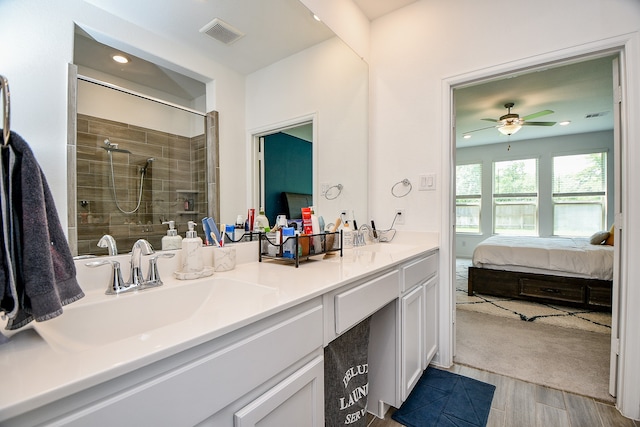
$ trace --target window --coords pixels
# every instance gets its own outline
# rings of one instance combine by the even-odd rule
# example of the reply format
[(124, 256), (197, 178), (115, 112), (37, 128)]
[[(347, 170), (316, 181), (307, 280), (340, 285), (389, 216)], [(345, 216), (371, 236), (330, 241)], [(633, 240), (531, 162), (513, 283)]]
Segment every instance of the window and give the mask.
[(493, 187), (493, 203), (494, 233), (499, 234), (522, 235), (537, 235), (538, 189), (538, 159), (524, 159), (494, 162)]
[(567, 236), (590, 236), (594, 231), (606, 229), (606, 152), (601, 152), (584, 154), (559, 156), (553, 157), (553, 234)]
[(456, 232), (461, 233), (480, 233), (481, 192), (482, 176), (482, 164), (478, 164), (456, 165)]

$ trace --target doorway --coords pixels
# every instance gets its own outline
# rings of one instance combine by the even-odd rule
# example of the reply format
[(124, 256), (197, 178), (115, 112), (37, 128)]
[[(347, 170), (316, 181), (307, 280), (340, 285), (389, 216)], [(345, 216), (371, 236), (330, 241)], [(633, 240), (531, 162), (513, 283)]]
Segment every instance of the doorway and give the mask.
[[(493, 132), (498, 133), (492, 127), (490, 123), (486, 123), (486, 126), (479, 126), (472, 128), (461, 129), (461, 121), (459, 120), (462, 115), (457, 112), (469, 106), (459, 105), (454, 92), (475, 86), (480, 86), (488, 82), (498, 83), (504, 79), (513, 79), (527, 73), (543, 73), (543, 68), (551, 67), (558, 68), (574, 65), (579, 63), (597, 60), (607, 60), (611, 71), (611, 57), (618, 57), (620, 53), (610, 51), (606, 53), (592, 54), (589, 58), (571, 59), (565, 59), (562, 63), (558, 62), (551, 65), (538, 65), (514, 71), (510, 70), (506, 73), (485, 77), (480, 80), (469, 79), (467, 82), (463, 82), (455, 87), (451, 86), (452, 102), (455, 107), (454, 117), (456, 118), (454, 133), (461, 138), (464, 133), (468, 130), (478, 130), (484, 132)], [(492, 216), (492, 209), (489, 207), (488, 214), (481, 219), (482, 223), (477, 225), (485, 225), (485, 231), (489, 230), (488, 234), (484, 236), (484, 233), (456, 234), (454, 229), (452, 237), (452, 259), (450, 264), (452, 271), (450, 276), (452, 284), (454, 297), (453, 306), (453, 350), (452, 359), (457, 350), (455, 346), (456, 329), (460, 327), (456, 321), (455, 296), (456, 268), (456, 259), (461, 253), (470, 258), (474, 246), (493, 232), (493, 227), (491, 223), (491, 218), (486, 218)], [(607, 225), (613, 223), (614, 214), (618, 212), (615, 207), (620, 205), (618, 196), (614, 199), (613, 194), (619, 195), (619, 182), (617, 177), (621, 175), (623, 171), (619, 170), (619, 162), (613, 160), (619, 155), (619, 148), (615, 145), (614, 138), (615, 131), (611, 130), (611, 144), (610, 153), (611, 157), (610, 166), (617, 165), (609, 175), (611, 181), (616, 181), (615, 190), (613, 183), (609, 191), (610, 197), (608, 203), (610, 210), (607, 220)], [(521, 153), (519, 144), (523, 144), (528, 140), (521, 135), (517, 139), (512, 135), (502, 142), (503, 153), (501, 155), (502, 159), (517, 158)], [(457, 147), (458, 138), (455, 138), (451, 152), (452, 181), (452, 196), (448, 204), (452, 212), (456, 212), (455, 185), (455, 166), (458, 158)], [(607, 109), (612, 128), (620, 124), (615, 121), (612, 101)], [(497, 103), (508, 101), (502, 94), (495, 94), (492, 102)], [(492, 190), (491, 185), (491, 178), (489, 178), (489, 183), (484, 183), (482, 187), (482, 191), (488, 191), (490, 196)], [(618, 285), (615, 274), (614, 277), (614, 301), (617, 299), (617, 291), (615, 290)], [(553, 235), (551, 228), (552, 224), (548, 220), (544, 220), (548, 223), (545, 225), (551, 232), (546, 235)], [(613, 313), (613, 319), (617, 319), (617, 306), (614, 302)], [(526, 105), (526, 97), (521, 94), (517, 94), (521, 96), (520, 103)], [(608, 89), (612, 92), (613, 82), (611, 78), (608, 83)], [(617, 321), (613, 320), (612, 330), (616, 331), (617, 325)], [(615, 383), (610, 386), (613, 395), (615, 393)], [(549, 96), (549, 92), (542, 91), (543, 95)], [(570, 150), (564, 147), (561, 149), (552, 148), (556, 150)], [(616, 372), (614, 367), (612, 366), (611, 372)], [(455, 214), (452, 221), (455, 225)], [(615, 331), (613, 336), (618, 335)], [(604, 113), (604, 111), (599, 111), (599, 113)], [(614, 270), (618, 268), (614, 265)], [(515, 95), (506, 95), (512, 97)], [(617, 253), (620, 250), (616, 248)]]
[(317, 149), (314, 139), (315, 130), (314, 117), (310, 116), (270, 126), (252, 132), (253, 146), (253, 165), (251, 169), (254, 175), (254, 188), (253, 195), (254, 205), (263, 208), (271, 225), (275, 223), (277, 215), (286, 214), (286, 208), (282, 193), (292, 193), (308, 195), (308, 199), (315, 201), (314, 194), (317, 158)]

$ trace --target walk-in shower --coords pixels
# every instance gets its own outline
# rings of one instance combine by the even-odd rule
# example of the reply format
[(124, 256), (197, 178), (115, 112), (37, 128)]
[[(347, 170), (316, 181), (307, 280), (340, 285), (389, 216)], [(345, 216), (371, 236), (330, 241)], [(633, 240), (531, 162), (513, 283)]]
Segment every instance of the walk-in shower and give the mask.
[(113, 153), (133, 154), (128, 150), (118, 148), (118, 144), (111, 142), (108, 138), (104, 141), (104, 145), (102, 148), (106, 150), (109, 156), (111, 176), (111, 185), (115, 204), (119, 211), (125, 214), (132, 214), (138, 211), (140, 207), (143, 193), (143, 189), (145, 177), (151, 164), (156, 159), (152, 157), (147, 159), (145, 165), (139, 168), (140, 178), (140, 182), (136, 207), (132, 210), (129, 211), (122, 208), (119, 203), (117, 197), (113, 160)]

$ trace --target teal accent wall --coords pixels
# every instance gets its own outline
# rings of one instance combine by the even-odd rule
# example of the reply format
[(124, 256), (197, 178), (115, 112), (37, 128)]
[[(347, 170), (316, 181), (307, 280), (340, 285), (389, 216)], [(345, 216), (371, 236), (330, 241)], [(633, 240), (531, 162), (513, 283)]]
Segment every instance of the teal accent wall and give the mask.
[(265, 214), (269, 220), (270, 224), (274, 224), (276, 215), (286, 213), (281, 200), (281, 192), (291, 192), (312, 194), (313, 179), (312, 170), (312, 143), (283, 133), (278, 133), (265, 136), (264, 141), (265, 194)]

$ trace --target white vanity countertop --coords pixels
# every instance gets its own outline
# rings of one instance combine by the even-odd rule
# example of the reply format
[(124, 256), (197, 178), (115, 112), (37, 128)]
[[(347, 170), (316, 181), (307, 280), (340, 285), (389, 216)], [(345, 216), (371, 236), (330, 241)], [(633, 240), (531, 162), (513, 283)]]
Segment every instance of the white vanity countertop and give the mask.
[[(300, 263), (299, 269), (292, 264), (270, 260), (240, 263), (231, 271), (215, 273), (212, 277), (186, 281), (175, 280), (171, 273), (179, 261), (179, 250), (173, 259), (160, 258), (158, 264), (164, 285), (158, 288), (116, 296), (104, 294), (110, 271), (109, 265), (91, 269), (83, 265), (89, 260), (77, 261), (78, 279), (86, 294), (85, 298), (66, 306), (58, 321), (68, 321), (77, 313), (104, 313), (124, 321), (113, 328), (127, 328), (127, 323), (133, 324), (131, 336), (111, 341), (99, 332), (107, 330), (94, 319), (69, 326), (88, 336), (88, 341), (79, 346), (43, 339), (47, 328), (52, 328), (56, 319), (30, 325), (17, 332), (2, 330), (11, 339), (0, 347), (0, 422), (48, 403), (67, 396), (216, 338), (271, 315), (326, 293), (351, 282), (391, 267), (413, 257), (438, 248), (437, 233), (398, 233), (394, 242), (344, 250), (342, 259), (338, 253), (329, 258), (313, 257)], [(169, 322), (152, 330), (136, 330), (138, 320), (142, 319), (157, 296), (161, 302), (163, 295), (175, 295), (165, 312)], [(111, 308), (108, 301), (115, 300), (130, 307), (139, 302), (139, 310), (131, 320), (124, 318), (125, 309)], [(128, 276), (128, 255), (115, 256), (121, 263), (125, 280)], [(211, 265), (211, 248), (205, 248), (205, 262)], [(244, 262), (248, 256), (239, 249), (238, 260)], [(249, 246), (257, 259), (257, 244)], [(185, 312), (191, 303), (198, 304), (193, 311)], [(216, 281), (227, 282), (218, 290)], [(191, 292), (194, 298), (182, 298)]]

